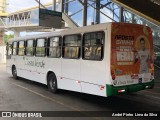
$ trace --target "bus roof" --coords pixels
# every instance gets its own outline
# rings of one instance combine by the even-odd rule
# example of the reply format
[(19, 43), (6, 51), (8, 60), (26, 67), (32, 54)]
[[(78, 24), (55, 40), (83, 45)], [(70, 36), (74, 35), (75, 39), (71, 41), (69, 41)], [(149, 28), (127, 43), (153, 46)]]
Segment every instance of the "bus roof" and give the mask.
[[(62, 35), (60, 36), (71, 34), (85, 33), (86, 32), (103, 31), (107, 29), (108, 29), (108, 31), (111, 26), (112, 22), (108, 22), (110, 23), (105, 23), (93, 25), (81, 27), (76, 28), (72, 29), (68, 29), (60, 31), (57, 31), (46, 33), (34, 35), (25, 36), (21, 37), (17, 37), (9, 39), (9, 42), (17, 41), (22, 40), (34, 39), (39, 38), (50, 37), (54, 36), (58, 36)], [(123, 24), (127, 25), (128, 24), (132, 24), (130, 23), (113, 23), (116, 24)], [(141, 26), (143, 25), (139, 25), (135, 24), (137, 26)]]
[(46, 33), (34, 35), (32, 35), (20, 37), (11, 38), (9, 41), (9, 42), (21, 40), (26, 39), (24, 40), (31, 39), (32, 39), (44, 37), (58, 36), (63, 35), (61, 36), (68, 34), (74, 34), (87, 32), (96, 31), (102, 31), (107, 29), (107, 27), (108, 27), (112, 24), (110, 23), (104, 23), (100, 24), (92, 25), (88, 26), (80, 27), (72, 29), (68, 29), (60, 31), (57, 31)]

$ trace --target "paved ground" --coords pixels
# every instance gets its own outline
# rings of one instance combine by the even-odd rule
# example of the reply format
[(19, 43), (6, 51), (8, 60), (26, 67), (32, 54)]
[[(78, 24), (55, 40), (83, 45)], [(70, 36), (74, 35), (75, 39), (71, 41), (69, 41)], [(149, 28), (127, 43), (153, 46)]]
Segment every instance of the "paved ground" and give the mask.
[[(21, 78), (17, 80), (14, 80), (11, 75), (7, 74), (5, 70), (5, 64), (0, 64), (0, 111), (118, 111), (160, 111), (160, 75), (158, 69), (156, 69), (156, 84), (154, 89), (150, 90), (146, 90), (131, 94), (116, 96), (109, 97), (107, 98), (90, 95), (73, 92), (66, 91), (62, 90), (57, 94), (53, 94), (48, 91), (46, 86), (44, 85)], [(65, 119), (72, 120), (70, 119), (77, 120), (95, 120), (93, 119), (102, 120), (100, 119), (107, 120), (111, 120), (109, 119), (115, 120), (119, 119), (128, 120), (136, 119), (132, 117), (123, 118), (121, 117), (104, 118), (102, 117), (87, 117), (83, 118), (77, 117), (55, 117), (53, 118), (37, 118), (42, 120), (45, 119), (50, 120), (48, 119), (55, 120), (56, 119), (61, 120)], [(21, 120), (22, 118), (12, 118), (16, 120)], [(137, 119), (144, 120), (144, 118), (135, 118)], [(4, 120), (8, 118), (0, 118), (0, 119)], [(85, 114), (95, 114), (93, 113), (89, 113), (89, 112)], [(25, 120), (31, 119), (27, 118), (23, 118)], [(31, 118), (34, 120), (35, 120), (35, 118)], [(72, 113), (75, 114), (74, 112)]]

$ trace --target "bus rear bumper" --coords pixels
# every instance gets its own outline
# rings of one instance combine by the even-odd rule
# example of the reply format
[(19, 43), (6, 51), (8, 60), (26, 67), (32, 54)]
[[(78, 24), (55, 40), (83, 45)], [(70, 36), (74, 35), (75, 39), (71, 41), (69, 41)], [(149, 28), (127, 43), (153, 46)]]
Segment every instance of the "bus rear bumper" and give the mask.
[(121, 86), (116, 86), (118, 87), (111, 85), (106, 85), (106, 96), (110, 96), (115, 95), (128, 93), (135, 92), (146, 89), (150, 89), (154, 87), (154, 80), (153, 80), (150, 82), (144, 83), (131, 85)]

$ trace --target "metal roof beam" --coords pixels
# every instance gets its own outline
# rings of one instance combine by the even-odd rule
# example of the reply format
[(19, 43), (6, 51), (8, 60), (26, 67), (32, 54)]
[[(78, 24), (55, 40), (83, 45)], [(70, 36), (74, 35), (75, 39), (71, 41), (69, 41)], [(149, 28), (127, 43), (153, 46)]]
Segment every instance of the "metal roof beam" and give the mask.
[(44, 5), (40, 3), (40, 0), (38, 1), (39, 0), (35, 0), (38, 4), (39, 2), (39, 5), (46, 9), (47, 9)]

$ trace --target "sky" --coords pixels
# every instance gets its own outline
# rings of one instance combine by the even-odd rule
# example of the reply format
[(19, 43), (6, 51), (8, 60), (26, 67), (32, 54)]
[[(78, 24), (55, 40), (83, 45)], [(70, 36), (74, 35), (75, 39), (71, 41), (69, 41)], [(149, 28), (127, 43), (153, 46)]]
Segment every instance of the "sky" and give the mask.
[[(38, 6), (38, 3), (34, 0), (7, 0), (8, 6), (7, 5), (7, 10), (8, 12), (12, 12), (24, 9), (29, 8), (34, 6)], [(44, 4), (54, 1), (52, 0), (40, 0), (41, 3)]]

